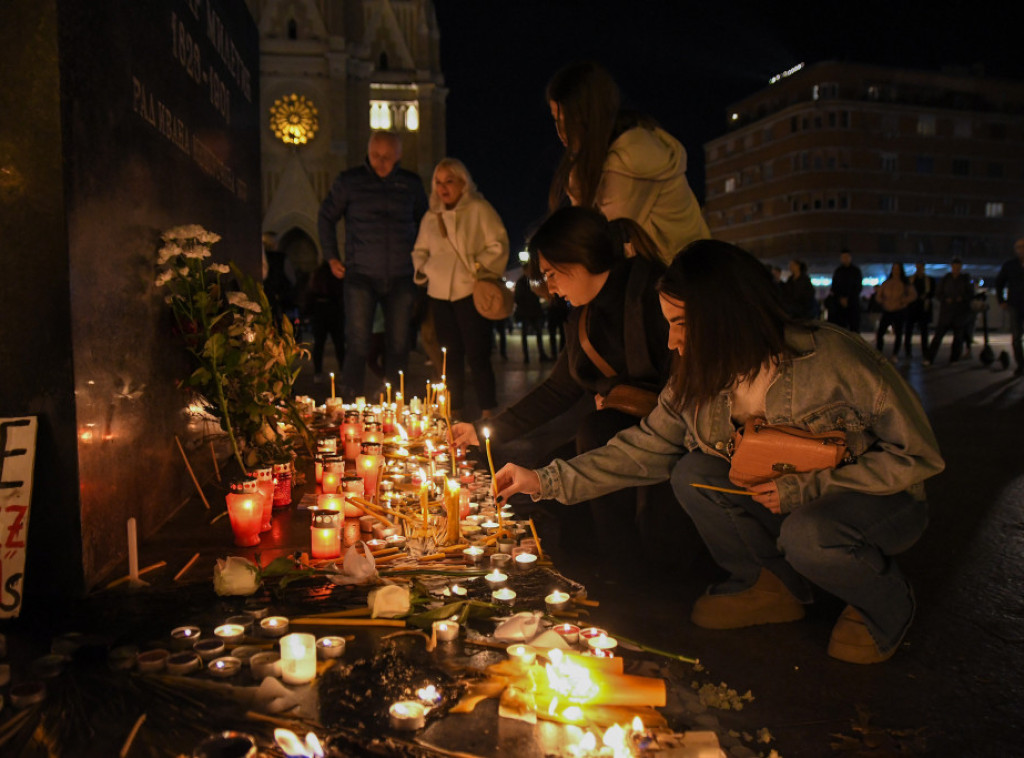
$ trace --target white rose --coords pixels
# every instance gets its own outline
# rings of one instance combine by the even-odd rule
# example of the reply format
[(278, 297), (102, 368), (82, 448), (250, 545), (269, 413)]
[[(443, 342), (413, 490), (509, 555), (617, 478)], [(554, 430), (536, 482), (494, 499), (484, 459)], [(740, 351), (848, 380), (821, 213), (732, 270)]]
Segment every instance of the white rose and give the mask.
[(252, 562), (244, 558), (236, 556), (229, 556), (226, 560), (218, 559), (214, 568), (213, 580), (215, 592), (220, 596), (235, 595), (252, 595), (260, 586), (259, 567)]
[(371, 610), (371, 618), (394, 618), (408, 613), (410, 609), (410, 592), (408, 587), (396, 585), (385, 585), (371, 590), (368, 596), (368, 605)]

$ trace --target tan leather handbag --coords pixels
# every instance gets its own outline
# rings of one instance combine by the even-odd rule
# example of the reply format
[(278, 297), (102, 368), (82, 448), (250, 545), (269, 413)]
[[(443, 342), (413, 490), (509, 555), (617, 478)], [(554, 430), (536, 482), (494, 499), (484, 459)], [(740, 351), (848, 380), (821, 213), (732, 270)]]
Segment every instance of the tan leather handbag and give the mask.
[(846, 444), (845, 432), (814, 433), (784, 425), (768, 425), (764, 419), (755, 418), (748, 421), (743, 430), (734, 435), (729, 478), (736, 485), (746, 488), (791, 473), (799, 473), (835, 467), (850, 459)]
[[(602, 408), (618, 410), (642, 418), (647, 416), (658, 404), (658, 392), (622, 383), (613, 386), (604, 398)], [(584, 352), (605, 377), (611, 378), (617, 376), (617, 372), (595, 349), (589, 339), (586, 328), (587, 315), (589, 306), (585, 304), (580, 315), (578, 330), (579, 341)]]

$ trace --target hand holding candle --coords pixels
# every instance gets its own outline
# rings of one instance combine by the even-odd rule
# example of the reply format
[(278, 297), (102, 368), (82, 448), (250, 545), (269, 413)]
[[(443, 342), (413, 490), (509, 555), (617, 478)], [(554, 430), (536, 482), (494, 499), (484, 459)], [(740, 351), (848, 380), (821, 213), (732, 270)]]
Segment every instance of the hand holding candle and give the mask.
[(539, 476), (535, 471), (513, 464), (506, 464), (494, 477), (493, 483), (496, 494), (495, 499), (500, 513), (500, 504), (513, 495), (519, 493), (524, 493), (530, 495), (539, 495), (541, 491), (541, 485)]

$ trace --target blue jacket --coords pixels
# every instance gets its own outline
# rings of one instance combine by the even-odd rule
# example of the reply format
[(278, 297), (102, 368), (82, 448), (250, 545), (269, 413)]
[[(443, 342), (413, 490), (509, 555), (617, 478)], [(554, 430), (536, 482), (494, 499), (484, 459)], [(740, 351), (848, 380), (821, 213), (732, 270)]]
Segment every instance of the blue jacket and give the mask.
[(345, 218), (345, 261), (347, 272), (386, 280), (414, 275), (410, 256), (416, 239), (421, 218), (427, 210), (427, 200), (421, 179), (418, 175), (397, 165), (386, 177), (380, 178), (366, 162), (360, 166), (340, 172), (319, 210), (318, 230), (324, 258), (339, 257), (336, 224)]

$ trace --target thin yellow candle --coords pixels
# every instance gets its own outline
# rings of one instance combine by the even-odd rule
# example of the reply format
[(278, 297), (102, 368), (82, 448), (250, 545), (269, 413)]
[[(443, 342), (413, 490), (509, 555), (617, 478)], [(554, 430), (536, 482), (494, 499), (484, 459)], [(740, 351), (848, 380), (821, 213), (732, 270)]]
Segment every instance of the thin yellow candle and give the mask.
[(443, 360), (442, 371), (442, 377), (446, 376), (447, 347), (442, 347)]
[(334, 372), (330, 372), (331, 392), (331, 396), (332, 400), (335, 396), (335, 377)]
[(420, 489), (420, 498), (422, 514), (423, 529), (427, 531), (428, 525), (428, 483), (424, 481)]
[(405, 395), (404, 375), (404, 371), (400, 370), (399, 373), (400, 384), (399, 388), (399, 392), (402, 397), (406, 396)]
[(431, 382), (428, 380), (426, 383), (426, 388), (425, 403), (428, 416), (429, 414), (429, 409), (432, 405), (431, 386)]
[[(484, 427), (483, 431), (485, 439), (485, 446), (491, 478), (492, 494), (496, 497), (497, 494), (495, 472), (491, 450), (490, 435), (490, 431), (488, 427)], [(496, 501), (495, 505), (500, 529), (503, 529), (503, 520), (500, 506)]]
[(391, 386), (390, 382), (385, 384), (386, 390), (387, 405), (390, 406), (391, 402)]

